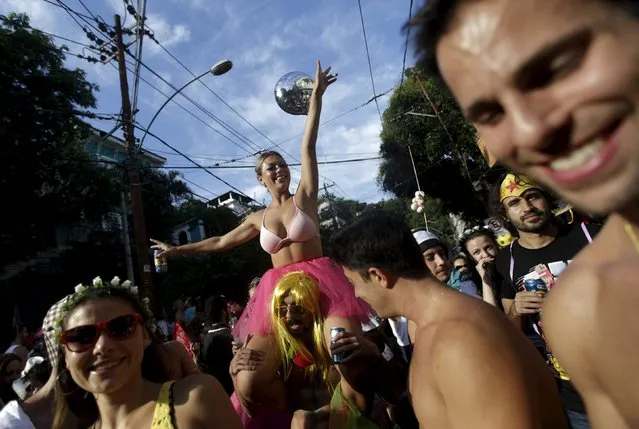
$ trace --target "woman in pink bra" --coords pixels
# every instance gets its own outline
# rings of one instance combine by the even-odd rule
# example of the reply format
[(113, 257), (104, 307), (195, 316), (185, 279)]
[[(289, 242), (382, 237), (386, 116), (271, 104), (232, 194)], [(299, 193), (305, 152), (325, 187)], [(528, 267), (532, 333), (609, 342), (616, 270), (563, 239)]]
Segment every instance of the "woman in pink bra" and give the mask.
[[(327, 87), (337, 80), (337, 74), (329, 74), (331, 67), (323, 71), (318, 60), (313, 92), (311, 96), (301, 155), (301, 179), (295, 195), (290, 192), (290, 171), (285, 161), (279, 153), (272, 151), (262, 153), (257, 160), (255, 169), (258, 182), (267, 188), (272, 199), (268, 208), (251, 214), (241, 225), (223, 236), (209, 238), (199, 242), (178, 246), (172, 246), (153, 239), (153, 248), (164, 250), (156, 257), (169, 257), (179, 255), (221, 252), (242, 244), (259, 235), (262, 248), (272, 256), (273, 267), (263, 275), (256, 290), (235, 327), (234, 336), (242, 340), (251, 336), (251, 349), (273, 350), (270, 335), (273, 331), (269, 316), (269, 303), (276, 284), (289, 271), (302, 271), (318, 279), (321, 287), (321, 312), (326, 317), (325, 328), (325, 338), (330, 342), (329, 329), (333, 326), (345, 328), (347, 332), (361, 333), (360, 321), (368, 321), (369, 306), (356, 297), (342, 270), (323, 254), (318, 228), (318, 171), (316, 147), (323, 95)], [(253, 389), (260, 381), (260, 371), (241, 373), (247, 377), (246, 381)]]

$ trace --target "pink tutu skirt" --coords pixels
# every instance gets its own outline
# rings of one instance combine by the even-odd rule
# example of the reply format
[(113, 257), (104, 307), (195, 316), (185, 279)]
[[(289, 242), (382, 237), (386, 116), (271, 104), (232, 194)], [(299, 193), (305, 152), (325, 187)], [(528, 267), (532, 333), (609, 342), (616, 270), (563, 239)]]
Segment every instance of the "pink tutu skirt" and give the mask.
[(286, 411), (274, 409), (264, 408), (260, 409), (253, 417), (249, 417), (244, 411), (235, 393), (231, 397), (231, 402), (236, 412), (240, 418), (242, 424), (245, 429), (290, 429), (292, 418), (292, 413)]
[(332, 316), (336, 317), (355, 318), (362, 322), (368, 322), (373, 313), (369, 305), (355, 296), (352, 285), (347, 280), (341, 268), (334, 263), (327, 256), (268, 270), (262, 277), (252, 297), (237, 322), (233, 331), (233, 336), (241, 341), (245, 341), (249, 334), (263, 336), (273, 332), (272, 324), (269, 312), (271, 297), (278, 281), (286, 274), (293, 271), (302, 271), (316, 278), (320, 284), (320, 309), (324, 317)]

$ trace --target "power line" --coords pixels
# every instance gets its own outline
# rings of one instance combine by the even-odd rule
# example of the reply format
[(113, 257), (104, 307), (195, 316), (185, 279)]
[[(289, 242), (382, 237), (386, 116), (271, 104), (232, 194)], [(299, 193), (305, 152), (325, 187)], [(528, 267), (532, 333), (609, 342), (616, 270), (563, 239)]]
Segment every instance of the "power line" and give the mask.
[[(276, 147), (281, 149), (279, 145), (276, 143), (269, 137), (260, 130), (233, 107), (223, 98), (212, 89), (204, 82), (200, 80), (199, 83), (203, 86), (220, 101), (234, 113), (254, 130)], [(167, 54), (183, 68), (193, 77), (196, 76), (194, 72), (181, 61), (165, 47), (155, 38), (151, 37), (160, 47)]]
[[(221, 120), (207, 109), (187, 95), (182, 92), (179, 95), (186, 99), (221, 126), (245, 144), (250, 150), (243, 148), (247, 153), (259, 152), (260, 148), (256, 144), (246, 137)], [(154, 70), (141, 61), (140, 64), (151, 73), (175, 91), (179, 89), (168, 81)], [(234, 141), (224, 134), (216, 130), (219, 134), (231, 142), (237, 145)], [(168, 98), (169, 96), (163, 93)], [(172, 100), (170, 101), (174, 102), (176, 101)]]
[[(193, 169), (197, 168), (218, 169), (252, 169), (255, 167), (251, 165), (234, 165), (230, 166), (210, 165), (204, 166), (167, 166), (162, 168), (181, 169)], [(352, 159), (337, 160), (322, 162), (322, 165), (329, 165), (362, 162), (381, 159), (381, 157), (377, 156), (373, 157)], [(288, 164), (289, 167), (294, 166), (300, 166), (300, 163), (296, 163), (292, 164)]]
[[(372, 87), (374, 96), (377, 92), (375, 86), (371, 62), (370, 55), (365, 27), (362, 9), (361, 0), (358, 0), (358, 4), (363, 34), (366, 52), (368, 64)], [(374, 98), (379, 117), (381, 122), (383, 122), (382, 117), (381, 111), (378, 103), (377, 98)]]
[(240, 194), (245, 196), (251, 200), (261, 205), (261, 204), (253, 199), (247, 195), (242, 191), (225, 180), (213, 173), (206, 167), (202, 166), (198, 163), (165, 141), (161, 138), (145, 129), (137, 124), (134, 126), (139, 129), (144, 130), (151, 136), (163, 144), (182, 156), (196, 166), (223, 183)]
[[(403, 84), (405, 71), (407, 53), (408, 49), (410, 32), (410, 24), (406, 29), (406, 37), (403, 58), (403, 62), (402, 67), (401, 78), (399, 86), (401, 88)], [(413, 0), (410, 0), (408, 20), (409, 23), (412, 17)]]
[[(206, 121), (195, 114), (191, 111), (175, 100), (170, 101), (175, 104), (187, 113), (202, 123), (210, 129), (230, 141), (230, 142), (244, 151), (249, 153), (251, 157), (256, 155), (256, 153), (252, 153), (245, 148), (229, 138), (214, 127)], [(140, 80), (162, 95), (168, 98), (169, 95), (144, 78), (140, 76)], [(132, 69), (127, 69), (130, 71)]]
[[(382, 97), (394, 90), (398, 86), (393, 86), (393, 87), (381, 93), (374, 96), (365, 102), (346, 111), (332, 118), (327, 120), (320, 123), (320, 126), (323, 126), (332, 122), (340, 118), (356, 111), (368, 105), (377, 99)], [(284, 140), (279, 143), (281, 145), (288, 142), (298, 138), (304, 135), (304, 133), (301, 133)]]

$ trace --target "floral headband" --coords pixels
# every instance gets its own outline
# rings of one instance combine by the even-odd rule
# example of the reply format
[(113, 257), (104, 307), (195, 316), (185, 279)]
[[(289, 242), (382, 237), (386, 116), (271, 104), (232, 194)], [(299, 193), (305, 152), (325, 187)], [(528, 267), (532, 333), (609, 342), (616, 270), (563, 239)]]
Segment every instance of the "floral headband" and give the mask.
[(460, 241), (463, 241), (464, 238), (472, 234), (480, 231), (490, 233), (491, 235), (495, 235), (495, 234), (494, 230), (487, 226), (476, 226), (472, 228), (464, 230), (462, 234), (460, 236)]
[(75, 288), (75, 293), (69, 296), (67, 300), (61, 305), (60, 311), (57, 319), (55, 323), (55, 329), (58, 339), (62, 333), (62, 326), (65, 319), (69, 312), (74, 308), (77, 303), (92, 291), (99, 290), (109, 291), (112, 290), (122, 290), (127, 292), (139, 303), (144, 315), (147, 319), (146, 327), (153, 333), (156, 327), (153, 321), (153, 314), (149, 308), (150, 300), (147, 296), (139, 300), (138, 291), (138, 287), (133, 285), (131, 281), (127, 280), (121, 283), (120, 277), (116, 276), (109, 282), (105, 284), (99, 276), (94, 278), (91, 285), (78, 284)]

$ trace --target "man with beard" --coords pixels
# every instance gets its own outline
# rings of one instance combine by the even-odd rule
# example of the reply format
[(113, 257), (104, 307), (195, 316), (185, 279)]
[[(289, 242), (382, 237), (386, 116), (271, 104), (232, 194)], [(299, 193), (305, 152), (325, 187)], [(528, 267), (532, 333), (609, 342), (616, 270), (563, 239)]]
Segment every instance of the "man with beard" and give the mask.
[[(291, 272), (283, 277), (278, 283), (273, 294), (270, 310), (275, 333), (271, 346), (278, 350), (274, 361), (262, 352), (245, 348), (237, 350), (230, 369), (236, 389), (234, 405), (246, 428), (326, 428), (330, 421), (331, 427), (350, 427), (360, 429), (376, 429), (376, 425), (366, 418), (374, 391), (374, 384), (354, 387), (340, 375), (332, 361), (332, 355), (343, 355), (339, 366), (361, 367), (365, 371), (364, 361), (369, 365), (374, 361), (383, 366), (383, 360), (377, 346), (370, 341), (345, 331), (335, 336), (330, 352), (325, 348), (324, 333), (324, 320), (320, 306), (320, 292), (318, 283), (314, 278), (302, 272)], [(271, 367), (271, 371), (261, 372), (272, 374), (268, 389), (260, 393), (260, 403), (248, 403), (246, 389), (236, 377), (240, 371), (254, 371), (261, 367)], [(361, 397), (362, 401), (352, 401), (347, 398)], [(348, 373), (354, 373), (350, 367)]]
[(571, 375), (586, 401), (592, 421), (603, 427), (639, 427), (639, 323), (637, 278), (639, 273), (639, 46), (639, 3), (635, 0), (550, 0), (542, 2), (530, 0), (429, 0), (412, 23), (419, 27), (417, 38), (421, 65), (437, 76), (443, 77), (467, 118), (483, 137), (488, 154), (515, 170), (539, 182), (586, 213), (611, 217), (594, 243), (577, 256), (543, 306), (546, 331), (554, 350)]
[[(494, 190), (491, 198), (496, 214), (516, 230), (519, 238), (498, 254), (495, 263), (498, 282), (496, 286), (505, 312), (510, 319), (523, 328), (524, 332), (542, 354), (547, 357), (557, 377), (564, 404), (573, 427), (578, 429), (589, 427), (584, 405), (565, 372), (557, 362), (540, 336), (543, 332), (539, 318), (542, 308), (545, 292), (551, 290), (557, 278), (576, 254), (590, 242), (599, 229), (597, 225), (587, 225), (583, 224), (560, 227), (553, 220), (551, 196), (524, 177), (507, 174)], [(532, 281), (543, 281), (543, 287), (531, 287)]]

